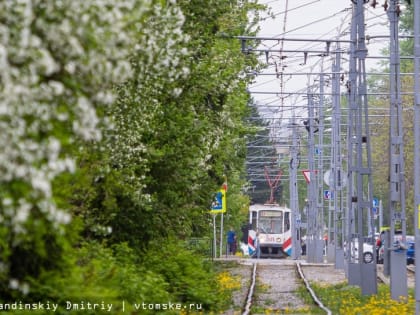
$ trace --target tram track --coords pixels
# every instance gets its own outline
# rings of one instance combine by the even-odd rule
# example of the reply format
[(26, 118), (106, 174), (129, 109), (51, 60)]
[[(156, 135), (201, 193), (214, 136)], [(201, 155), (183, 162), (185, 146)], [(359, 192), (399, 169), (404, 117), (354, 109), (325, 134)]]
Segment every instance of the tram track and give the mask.
[[(260, 315), (269, 313), (278, 314), (286, 313), (301, 314), (308, 314), (316, 308), (319, 308), (324, 314), (332, 314), (330, 310), (325, 306), (312, 288), (310, 283), (325, 284), (337, 284), (347, 280), (343, 270), (336, 270), (333, 264), (314, 264), (301, 261), (296, 261), (285, 259), (244, 259), (236, 261), (241, 265), (242, 283), (242, 294), (236, 298), (236, 311), (225, 312), (225, 315)], [(407, 265), (407, 275), (408, 287), (414, 287), (415, 281), (415, 265)], [(377, 274), (378, 283), (390, 284), (390, 278), (383, 275), (383, 265), (378, 265), (378, 270)], [(313, 303), (303, 301), (301, 298), (302, 285), (311, 297)]]
[[(407, 265), (406, 269), (407, 271), (407, 284), (409, 288), (414, 288), (415, 286), (415, 265)], [(385, 276), (383, 272), (383, 265), (377, 265), (377, 277), (378, 281), (387, 285), (390, 285), (390, 280), (389, 276)]]
[[(330, 310), (324, 306), (311, 287), (308, 279), (306, 278), (304, 268), (312, 268), (308, 266), (303, 267), (300, 263), (295, 262), (287, 263), (277, 263), (255, 262), (252, 266), (252, 272), (251, 279), (245, 303), (242, 311), (242, 315), (255, 315), (264, 314), (267, 309), (276, 312), (289, 312), (292, 310), (299, 312), (309, 308), (317, 307), (321, 309), (327, 314), (332, 314)], [(299, 295), (298, 290), (303, 283), (308, 293), (312, 298), (314, 305), (306, 305)]]

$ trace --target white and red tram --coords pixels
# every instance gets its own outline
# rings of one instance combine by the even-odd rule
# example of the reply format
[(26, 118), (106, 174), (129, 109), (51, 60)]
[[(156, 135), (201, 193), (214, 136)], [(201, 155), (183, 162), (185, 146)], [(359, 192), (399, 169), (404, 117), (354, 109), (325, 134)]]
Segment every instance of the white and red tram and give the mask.
[(291, 226), (291, 210), (286, 207), (280, 206), (277, 204), (255, 204), (250, 206), (249, 211), (249, 222), (252, 227), (248, 234), (248, 241), (249, 251), (252, 256), (264, 258), (278, 258), (290, 256), (292, 251)]

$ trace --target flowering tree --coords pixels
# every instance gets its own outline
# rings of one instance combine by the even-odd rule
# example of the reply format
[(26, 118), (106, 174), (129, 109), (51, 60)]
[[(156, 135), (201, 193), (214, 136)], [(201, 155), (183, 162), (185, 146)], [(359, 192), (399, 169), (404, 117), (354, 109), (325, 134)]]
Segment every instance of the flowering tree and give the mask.
[[(47, 236), (71, 220), (70, 213), (57, 207), (52, 184), (55, 178), (64, 172), (74, 172), (76, 163), (72, 154), (76, 143), (101, 140), (98, 110), (113, 103), (115, 95), (112, 87), (128, 79), (133, 74), (129, 58), (137, 42), (137, 23), (142, 17), (149, 1), (121, 0), (116, 2), (111, 0), (92, 1), (76, 0), (61, 1), (49, 0), (11, 0), (0, 2), (0, 66), (2, 70), (0, 76), (0, 140), (2, 149), (0, 155), (0, 248), (2, 269), (2, 276), (13, 277), (24, 274), (14, 256), (23, 250), (31, 251), (44, 259), (48, 259)], [(37, 272), (37, 267), (33, 266), (32, 274)], [(11, 281), (15, 288), (17, 282)]]
[(108, 244), (126, 242), (133, 248), (145, 249), (151, 240), (171, 235), (184, 237), (205, 231), (207, 211), (212, 193), (221, 183), (225, 174), (233, 173), (238, 185), (244, 157), (243, 135), (248, 131), (243, 119), (247, 112), (248, 95), (245, 90), (247, 79), (243, 69), (256, 63), (254, 58), (240, 54), (239, 42), (226, 38), (223, 34), (236, 35), (247, 32), (248, 12), (254, 9), (253, 1), (125, 0), (11, 0), (0, 2), (0, 139), (2, 146), (0, 158), (0, 290), (3, 294), (11, 288), (27, 292), (24, 279), (44, 275), (45, 270), (60, 270), (73, 236), (81, 230), (85, 240), (106, 239)]
[(206, 216), (211, 196), (231, 170), (242, 169), (245, 151), (243, 136), (247, 131), (243, 118), (247, 113), (248, 95), (245, 88), (248, 77), (243, 75), (245, 67), (255, 65), (255, 58), (241, 54), (239, 42), (221, 35), (228, 33), (235, 35), (247, 32), (247, 11), (253, 9), (244, 2), (233, 10), (229, 3), (219, 1), (178, 1), (152, 7), (144, 19), (145, 29), (138, 34), (139, 44), (131, 59), (134, 70), (133, 79), (119, 86), (117, 102), (109, 109), (108, 116), (112, 118), (114, 128), (105, 132), (106, 151), (101, 147), (101, 162), (97, 172), (91, 178), (92, 185), (96, 190), (90, 194), (82, 193), (84, 221), (89, 223), (86, 227), (86, 235), (105, 236), (115, 242), (127, 241), (136, 248), (144, 248), (150, 240), (157, 239), (170, 235), (185, 237), (193, 233), (203, 233), (207, 227)]

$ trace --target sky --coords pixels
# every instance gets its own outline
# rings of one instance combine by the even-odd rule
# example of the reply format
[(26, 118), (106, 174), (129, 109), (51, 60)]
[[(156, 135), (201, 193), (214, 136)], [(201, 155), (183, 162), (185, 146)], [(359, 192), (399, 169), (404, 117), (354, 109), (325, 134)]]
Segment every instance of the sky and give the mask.
[[(270, 66), (257, 76), (256, 81), (249, 89), (254, 98), (260, 106), (263, 114), (267, 117), (283, 117), (291, 114), (291, 107), (297, 110), (296, 115), (303, 117), (307, 115), (304, 109), (307, 103), (304, 95), (309, 85), (319, 85), (319, 75), (308, 75), (308, 73), (315, 73), (324, 72), (326, 81), (329, 79), (328, 72), (331, 72), (332, 63), (335, 53), (321, 58), (320, 53), (308, 53), (305, 59), (305, 51), (326, 51), (327, 39), (337, 39), (339, 35), (341, 40), (350, 40), (351, 0), (260, 0), (259, 3), (269, 6), (275, 19), (268, 17), (260, 23), (259, 37), (278, 38), (286, 38), (294, 41), (280, 41), (265, 40), (260, 43), (259, 49), (266, 50), (277, 50), (261, 57)], [(369, 57), (380, 56), (380, 51), (389, 45), (387, 39), (374, 37), (380, 35), (389, 35), (389, 24), (387, 15), (382, 6), (383, 1), (379, 0), (379, 4), (374, 8), (367, 4), (365, 6), (366, 35), (372, 38), (367, 45)], [(342, 71), (345, 75), (348, 70), (348, 44), (342, 43)], [(366, 59), (366, 67), (369, 71), (379, 68), (378, 59)], [(268, 94), (258, 94), (262, 92), (280, 93), (276, 95)], [(295, 41), (297, 39), (308, 39), (317, 41)], [(331, 44), (330, 51), (336, 50), (335, 44)], [(330, 88), (331, 84), (326, 84), (325, 93)], [(278, 72), (283, 72), (282, 76), (276, 76)], [(299, 52), (290, 52), (290, 50), (299, 50)], [(281, 49), (284, 54), (279, 54)], [(286, 4), (288, 9), (286, 14)]]

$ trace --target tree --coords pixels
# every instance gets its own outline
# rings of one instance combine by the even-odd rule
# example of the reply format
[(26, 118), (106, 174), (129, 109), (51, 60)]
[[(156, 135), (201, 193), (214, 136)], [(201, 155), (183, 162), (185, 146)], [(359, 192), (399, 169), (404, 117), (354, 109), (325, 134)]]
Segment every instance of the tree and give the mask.
[[(48, 292), (41, 282), (45, 280), (49, 288), (76, 259), (79, 269), (108, 270), (107, 261), (112, 267), (120, 248), (130, 251), (130, 262), (117, 267), (134, 275), (133, 264), (146, 261), (149, 245), (175, 238), (186, 238), (193, 234), (200, 236), (207, 232), (208, 209), (212, 193), (221, 185), (226, 175), (236, 197), (232, 205), (232, 214), (240, 213), (244, 203), (241, 192), (245, 146), (243, 137), (249, 130), (244, 118), (248, 113), (248, 94), (245, 88), (251, 78), (245, 75), (246, 68), (257, 64), (255, 57), (240, 55), (240, 45), (231, 35), (252, 34), (247, 20), (250, 13), (261, 8), (250, 1), (170, 1), (155, 0), (87, 1), (73, 0), (11, 1), (0, 3), (0, 62), (3, 68), (0, 83), (2, 101), (0, 123), (2, 144), (0, 205), (1, 292), (5, 298), (11, 297), (10, 288), (27, 293), (26, 279)], [(92, 247), (107, 254), (98, 262), (90, 258), (85, 261), (76, 255)], [(167, 286), (151, 272), (148, 276), (150, 283), (160, 283), (159, 293)]]
[[(131, 58), (135, 77), (118, 87), (119, 98), (109, 111), (115, 129), (105, 132), (106, 151), (100, 146), (101, 161), (96, 174), (91, 176), (92, 186), (97, 187), (93, 194), (84, 194), (88, 199), (81, 203), (86, 205), (81, 211), (86, 221), (90, 222), (86, 235), (108, 230), (107, 225), (112, 232), (107, 238), (114, 242), (128, 241), (132, 246), (144, 249), (150, 240), (170, 236), (185, 238), (192, 234), (201, 235), (209, 228), (206, 219), (212, 194), (232, 172), (236, 172), (242, 168), (245, 154), (243, 137), (249, 129), (243, 121), (248, 112), (248, 95), (245, 88), (249, 78), (242, 75), (246, 67), (257, 63), (254, 57), (241, 56), (239, 42), (230, 38), (226, 38), (226, 34), (239, 34), (247, 31), (247, 11), (257, 8), (245, 2), (228, 4), (224, 1), (197, 2), (193, 1), (181, 1), (177, 4), (171, 2), (151, 8), (143, 22), (147, 30), (139, 35), (139, 42), (153, 42), (151, 46), (139, 45), (137, 52)], [(89, 168), (99, 161), (91, 161), (85, 166)], [(240, 186), (240, 182), (231, 184)]]
[(54, 268), (59, 264), (60, 249), (63, 241), (64, 226), (71, 221), (71, 213), (58, 207), (61, 202), (54, 194), (53, 182), (63, 174), (75, 171), (75, 153), (79, 144), (101, 139), (99, 112), (114, 101), (114, 85), (128, 79), (132, 73), (129, 57), (136, 43), (136, 22), (144, 13), (143, 2), (132, 0), (92, 2), (88, 1), (18, 1), (12, 0), (0, 3), (0, 60), (2, 71), (0, 83), (1, 113), (0, 121), (1, 135), (0, 182), (0, 214), (2, 222), (0, 229), (0, 241), (2, 290), (11, 285), (15, 288), (23, 288), (18, 280), (29, 274), (36, 276), (40, 271), (42, 265)]

